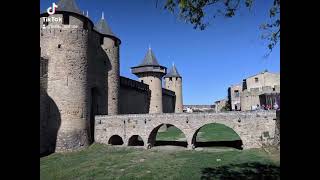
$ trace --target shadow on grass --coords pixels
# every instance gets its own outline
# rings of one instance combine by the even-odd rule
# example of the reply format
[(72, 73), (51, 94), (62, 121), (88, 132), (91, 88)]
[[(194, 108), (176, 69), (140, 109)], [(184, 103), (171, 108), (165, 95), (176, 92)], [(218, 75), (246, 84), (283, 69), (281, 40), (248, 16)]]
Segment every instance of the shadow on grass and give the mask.
[[(197, 142), (195, 143), (195, 147), (230, 147), (235, 148), (240, 150), (244, 149), (242, 147), (242, 141), (240, 140), (236, 140), (234, 141), (215, 141), (201, 142)], [(158, 140), (155, 142), (155, 146), (176, 146), (187, 147), (187, 145), (188, 145), (186, 141), (172, 141)]]
[(215, 141), (201, 142), (197, 142), (195, 143), (195, 147), (230, 147), (235, 148), (240, 150), (244, 149), (242, 147), (242, 141), (240, 140), (235, 140), (233, 141)]
[(280, 179), (280, 168), (279, 166), (260, 164), (262, 163), (244, 163), (242, 164), (232, 164), (215, 168), (206, 168), (202, 169), (201, 176), (201, 180), (209, 180), (213, 179), (226, 180), (254, 180), (259, 179), (272, 180), (276, 180)]
[(158, 140), (156, 141), (154, 146), (169, 146), (167, 145), (172, 146), (176, 146), (187, 147), (187, 142), (185, 141), (170, 141)]

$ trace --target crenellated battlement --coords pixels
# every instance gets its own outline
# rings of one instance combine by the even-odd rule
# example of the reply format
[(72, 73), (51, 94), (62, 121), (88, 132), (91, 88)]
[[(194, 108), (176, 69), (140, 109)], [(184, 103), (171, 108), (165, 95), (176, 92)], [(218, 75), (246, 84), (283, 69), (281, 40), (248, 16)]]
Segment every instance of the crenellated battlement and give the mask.
[(171, 96), (175, 96), (175, 92), (168, 89), (162, 88), (162, 93), (165, 95)]
[(120, 85), (123, 86), (124, 86), (137, 89), (144, 91), (149, 91), (149, 85), (145, 84), (141, 82), (137, 81), (124, 77), (120, 76)]

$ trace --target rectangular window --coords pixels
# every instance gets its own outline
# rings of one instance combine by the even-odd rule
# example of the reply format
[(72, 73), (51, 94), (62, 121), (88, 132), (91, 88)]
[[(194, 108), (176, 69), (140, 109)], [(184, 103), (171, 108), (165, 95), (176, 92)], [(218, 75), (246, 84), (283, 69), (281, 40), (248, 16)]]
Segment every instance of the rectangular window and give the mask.
[(88, 24), (86, 20), (83, 22), (83, 29), (87, 30), (88, 28)]
[(68, 25), (69, 23), (69, 15), (64, 14), (63, 17), (63, 23), (64, 25)]
[(235, 97), (239, 97), (240, 95), (239, 90), (235, 90), (234, 93), (235, 93)]
[(255, 81), (256, 83), (260, 81), (259, 80), (256, 76)]
[(104, 42), (104, 38), (102, 36), (100, 39), (100, 44), (101, 46)]
[(247, 88), (247, 84), (246, 79), (244, 79), (242, 85), (242, 90), (246, 90)]

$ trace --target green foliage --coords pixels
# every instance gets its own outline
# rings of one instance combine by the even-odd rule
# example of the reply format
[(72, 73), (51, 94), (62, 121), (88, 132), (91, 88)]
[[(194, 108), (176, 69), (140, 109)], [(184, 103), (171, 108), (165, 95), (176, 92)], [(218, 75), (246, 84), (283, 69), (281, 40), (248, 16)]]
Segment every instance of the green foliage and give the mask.
[[(218, 15), (222, 15), (230, 18), (234, 16), (242, 3), (250, 10), (253, 6), (254, 0), (165, 0), (164, 9), (174, 13), (178, 10), (178, 14), (180, 18), (187, 22), (192, 24), (195, 29), (203, 30), (209, 25), (209, 21), (204, 20), (206, 19), (212, 19), (211, 17), (215, 18)], [(273, 4), (269, 11), (270, 22), (262, 24), (260, 28), (263, 32), (262, 38), (269, 41), (268, 47), (271, 52), (274, 47), (280, 39), (280, 0), (272, 0)], [(217, 12), (213, 14), (207, 13), (208, 9), (213, 9)]]
[(221, 108), (222, 113), (223, 112), (227, 111), (231, 111), (231, 105), (229, 101), (227, 101), (224, 107)]

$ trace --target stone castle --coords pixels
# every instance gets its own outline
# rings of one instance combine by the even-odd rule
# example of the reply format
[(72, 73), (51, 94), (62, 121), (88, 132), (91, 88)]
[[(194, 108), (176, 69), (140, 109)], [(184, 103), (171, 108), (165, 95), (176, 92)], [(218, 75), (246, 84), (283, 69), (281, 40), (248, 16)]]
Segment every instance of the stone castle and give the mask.
[(262, 72), (244, 79), (242, 83), (237, 84), (233, 85), (228, 88), (228, 100), (231, 106), (231, 111), (240, 111), (238, 110), (244, 111), (253, 110), (253, 107), (257, 106), (268, 105), (273, 106), (276, 102), (280, 107), (280, 74), (276, 73), (272, 73), (267, 71)]
[[(121, 40), (113, 33), (102, 15), (101, 19), (95, 24), (91, 21), (89, 17), (81, 12), (74, 0), (59, 0), (55, 14), (50, 15), (46, 12), (40, 14), (40, 133), (40, 154), (58, 151), (63, 151), (79, 149), (87, 146), (94, 141), (95, 115), (139, 114), (178, 113), (183, 112), (182, 78), (174, 65), (167, 74), (167, 68), (159, 64), (151, 48), (149, 48), (141, 64), (132, 68), (132, 73), (138, 77), (139, 81), (120, 76), (120, 59), (119, 55)], [(164, 79), (164, 87), (162, 87), (162, 79)]]

